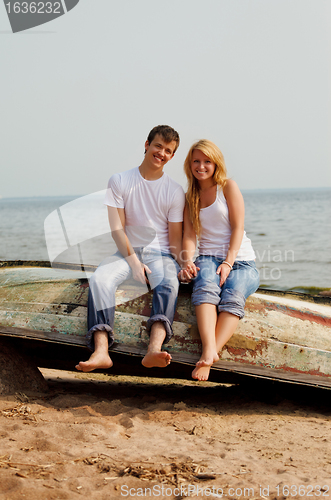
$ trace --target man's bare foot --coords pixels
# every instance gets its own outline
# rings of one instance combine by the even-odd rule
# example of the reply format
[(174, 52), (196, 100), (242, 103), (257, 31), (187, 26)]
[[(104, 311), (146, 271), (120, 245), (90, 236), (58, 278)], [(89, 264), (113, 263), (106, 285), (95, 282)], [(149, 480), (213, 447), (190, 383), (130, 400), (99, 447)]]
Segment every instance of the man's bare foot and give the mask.
[(210, 365), (208, 366), (200, 366), (195, 368), (192, 373), (192, 378), (201, 381), (206, 381), (208, 380), (211, 366)]
[(99, 353), (95, 351), (93, 352), (88, 361), (84, 362), (82, 361), (74, 367), (78, 370), (85, 372), (90, 372), (96, 369), (106, 369), (112, 367), (113, 363), (108, 353), (103, 352)]
[(154, 367), (165, 367), (169, 365), (171, 361), (171, 356), (168, 352), (164, 351), (149, 351), (145, 356), (142, 361), (142, 365), (149, 368)]

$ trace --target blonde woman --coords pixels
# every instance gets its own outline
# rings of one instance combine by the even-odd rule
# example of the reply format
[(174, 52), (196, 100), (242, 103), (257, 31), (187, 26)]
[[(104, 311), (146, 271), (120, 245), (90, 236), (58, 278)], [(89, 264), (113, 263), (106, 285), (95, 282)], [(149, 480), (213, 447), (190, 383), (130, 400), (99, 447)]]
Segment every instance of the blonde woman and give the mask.
[[(244, 307), (247, 297), (258, 289), (259, 275), (255, 265), (255, 254), (250, 241), (244, 230), (244, 199), (235, 181), (228, 179), (223, 156), (218, 147), (209, 140), (200, 140), (191, 147), (184, 163), (184, 169), (188, 182), (184, 215), (184, 228), (182, 269), (179, 274), (180, 281), (193, 281), (192, 303), (195, 307), (198, 327), (202, 343), (202, 355), (192, 373), (193, 378), (199, 380), (208, 380), (211, 365), (219, 359), (218, 353), (233, 334), (240, 320), (244, 315)], [(199, 257), (193, 262), (197, 240), (199, 244)]]

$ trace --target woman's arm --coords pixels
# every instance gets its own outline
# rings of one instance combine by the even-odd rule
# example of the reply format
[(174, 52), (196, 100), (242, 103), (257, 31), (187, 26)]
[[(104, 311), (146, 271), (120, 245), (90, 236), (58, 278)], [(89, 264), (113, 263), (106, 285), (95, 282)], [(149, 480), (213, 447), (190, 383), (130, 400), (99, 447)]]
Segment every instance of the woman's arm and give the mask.
[(243, 197), (236, 182), (231, 179), (228, 179), (224, 188), (223, 191), (227, 204), (229, 212), (229, 219), (231, 227), (231, 236), (228, 251), (225, 260), (228, 264), (222, 263), (217, 270), (217, 274), (220, 274), (220, 286), (222, 286), (229, 274), (237, 256), (241, 245), (244, 232), (244, 224), (245, 210)]
[(196, 247), (196, 234), (189, 216), (189, 210), (186, 202), (184, 212), (184, 230), (182, 248), (180, 263), (182, 270), (179, 274), (181, 281), (189, 281), (196, 276), (199, 269), (194, 265), (193, 259)]

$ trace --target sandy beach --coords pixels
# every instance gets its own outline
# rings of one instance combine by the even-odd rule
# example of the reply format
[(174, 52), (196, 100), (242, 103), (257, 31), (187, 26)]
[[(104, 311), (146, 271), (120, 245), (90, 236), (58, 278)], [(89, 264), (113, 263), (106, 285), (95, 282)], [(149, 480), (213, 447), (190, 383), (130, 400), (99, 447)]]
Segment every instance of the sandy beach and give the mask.
[(22, 393), (0, 397), (0, 492), (1, 499), (47, 500), (85, 498), (103, 500), (122, 498), (187, 498), (270, 499), (331, 497), (331, 407), (329, 391), (305, 387), (252, 380), (249, 384), (232, 386), (210, 383), (77, 373), (42, 369), (49, 388), (47, 393), (30, 395)]

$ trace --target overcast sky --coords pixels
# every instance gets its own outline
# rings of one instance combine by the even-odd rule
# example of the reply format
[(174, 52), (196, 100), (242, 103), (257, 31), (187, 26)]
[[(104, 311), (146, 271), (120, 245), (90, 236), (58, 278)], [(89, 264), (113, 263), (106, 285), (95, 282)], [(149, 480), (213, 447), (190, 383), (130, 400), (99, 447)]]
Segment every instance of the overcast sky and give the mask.
[(65, 15), (49, 23), (24, 32), (12, 34), (4, 5), (0, 5), (0, 100), (1, 174), (0, 193), (3, 197), (55, 195), (83, 195), (104, 189), (111, 174), (140, 165), (143, 158), (144, 144), (149, 130), (156, 124), (168, 124), (177, 129), (181, 137), (181, 145), (173, 160), (166, 166), (166, 171), (185, 187), (182, 165), (186, 154), (193, 141), (202, 138), (212, 139), (224, 153), (229, 175), (237, 181), (241, 189), (314, 187), (331, 186), (331, 101), (330, 97), (331, 33), (331, 4), (326, 0), (170, 0), (80, 0), (77, 6)]

